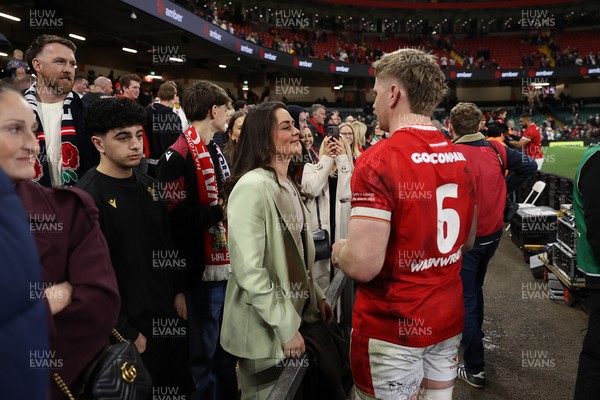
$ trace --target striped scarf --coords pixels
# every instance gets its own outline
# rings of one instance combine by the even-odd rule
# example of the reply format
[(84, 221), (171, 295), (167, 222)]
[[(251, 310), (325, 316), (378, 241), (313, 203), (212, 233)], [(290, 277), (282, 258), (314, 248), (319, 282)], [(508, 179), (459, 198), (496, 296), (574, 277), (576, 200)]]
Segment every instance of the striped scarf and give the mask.
[[(74, 95), (71, 90), (63, 101), (63, 113), (61, 123), (61, 159), (53, 161), (61, 163), (61, 180), (60, 185), (72, 186), (76, 184), (80, 176), (85, 172), (81, 166), (79, 150), (76, 145), (76, 132), (71, 111), (71, 104)], [(35, 168), (36, 174), (33, 181), (43, 186), (51, 187), (50, 171), (49, 167), (44, 128), (43, 128), (40, 117), (37, 102), (37, 97), (36, 82), (24, 94), (25, 99), (30, 105), (34, 112), (38, 126), (36, 133), (40, 148), (40, 152), (36, 161)]]
[[(213, 206), (218, 205), (218, 178), (221, 183), (230, 176), (229, 168), (221, 151), (212, 141), (209, 145), (214, 145), (219, 160), (218, 177), (215, 172), (215, 167), (207, 147), (193, 125), (190, 125), (183, 135), (186, 140), (194, 162), (199, 202), (202, 206)], [(205, 271), (201, 280), (205, 281), (220, 281), (227, 280), (231, 269), (227, 241), (227, 227), (225, 222), (221, 221), (214, 225), (205, 228), (203, 238)]]

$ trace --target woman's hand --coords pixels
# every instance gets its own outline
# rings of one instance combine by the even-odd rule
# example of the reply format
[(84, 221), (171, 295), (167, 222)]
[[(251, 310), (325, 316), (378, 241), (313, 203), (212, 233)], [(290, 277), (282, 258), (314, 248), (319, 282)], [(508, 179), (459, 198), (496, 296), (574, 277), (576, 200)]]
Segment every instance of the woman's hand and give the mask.
[(284, 357), (299, 357), (305, 353), (305, 345), (304, 340), (302, 336), (299, 332), (296, 332), (292, 339), (286, 343), (282, 345), (282, 348), (284, 353)]
[(320, 312), (320, 316), (322, 321), (326, 322), (328, 325), (333, 319), (333, 309), (332, 305), (328, 303), (324, 298), (323, 300), (319, 301), (318, 305), (317, 305)]
[(174, 305), (174, 306), (178, 314), (183, 320), (187, 320), (188, 319), (187, 312), (187, 307), (185, 299), (185, 295), (183, 293), (179, 293), (175, 296)]
[(336, 155), (343, 155), (347, 154), (347, 151), (344, 140), (346, 139), (342, 139), (335, 142), (336, 143), (336, 147), (335, 149)]
[(337, 141), (333, 138), (332, 138), (328, 136), (324, 138), (324, 144), (325, 142), (324, 149), (324, 155), (326, 155), (332, 158), (335, 158), (337, 154), (336, 151), (337, 147), (336, 143)]
[(44, 291), (45, 296), (48, 302), (51, 313), (52, 316), (60, 312), (70, 304), (72, 300), (72, 294), (73, 290), (72, 285), (67, 281), (65, 281), (46, 288)]
[(137, 338), (134, 343), (139, 353), (141, 354), (146, 350), (147, 340), (145, 336), (140, 332)]

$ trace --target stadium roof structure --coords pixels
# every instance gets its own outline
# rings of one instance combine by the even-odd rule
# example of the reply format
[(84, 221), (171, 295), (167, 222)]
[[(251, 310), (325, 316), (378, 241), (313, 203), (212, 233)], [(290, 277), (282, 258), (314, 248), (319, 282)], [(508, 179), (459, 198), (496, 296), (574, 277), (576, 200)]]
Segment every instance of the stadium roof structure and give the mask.
[[(167, 0), (78, 0), (75, 6), (72, 0), (54, 0), (41, 3), (37, 0), (23, 0), (17, 3), (0, 5), (0, 12), (16, 16), (20, 21), (3, 21), (0, 32), (11, 39), (14, 48), (25, 48), (40, 33), (55, 32), (64, 36), (74, 34), (86, 38), (84, 43), (74, 40), (79, 47), (78, 58), (92, 65), (109, 65), (116, 69), (135, 70), (139, 73), (147, 73), (156, 68), (156, 50), (165, 47), (177, 48), (176, 53), (185, 56), (185, 65), (163, 65), (161, 75), (172, 77), (195, 76), (200, 71), (219, 71), (219, 65), (228, 65), (228, 71), (240, 74), (287, 74), (309, 78), (313, 83), (324, 82), (330, 83), (333, 77), (373, 77), (373, 72), (369, 65), (349, 64), (304, 58), (270, 50), (239, 39), (196, 15), (181, 5)], [(574, 9), (579, 11), (592, 10), (598, 14), (599, 6), (595, 0), (570, 1), (560, 0), (520, 0), (455, 2), (440, 0), (436, 2), (401, 2), (361, 0), (311, 0), (301, 3), (307, 14), (322, 15), (323, 10), (333, 15), (362, 15), (366, 18), (377, 18), (382, 16), (404, 18), (415, 13), (433, 21), (444, 16), (476, 18), (481, 14), (491, 15), (487, 7), (504, 6), (496, 13), (512, 13), (517, 15), (526, 7), (542, 7), (556, 13)], [(448, 79), (469, 81), (534, 78), (550, 72), (531, 70), (509, 71), (476, 70), (447, 72)], [(280, 9), (298, 7), (298, 2), (262, 0), (250, 0), (244, 6)], [(61, 26), (49, 27), (39, 26), (35, 22), (44, 11), (52, 12), (55, 19), (61, 19)], [(588, 74), (589, 70), (571, 69), (551, 72), (555, 76), (569, 76), (580, 77)], [(123, 53), (123, 47), (137, 50), (137, 54)], [(456, 5), (469, 6), (469, 10), (455, 9)], [(379, 4), (396, 8), (377, 8)], [(187, 0), (178, 0), (188, 6)]]

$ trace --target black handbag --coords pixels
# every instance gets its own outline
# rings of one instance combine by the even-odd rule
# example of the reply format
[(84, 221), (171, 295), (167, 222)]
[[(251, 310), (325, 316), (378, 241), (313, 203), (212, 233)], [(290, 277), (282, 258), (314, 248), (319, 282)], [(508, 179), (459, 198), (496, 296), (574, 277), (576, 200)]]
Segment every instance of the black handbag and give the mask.
[(140, 354), (133, 343), (124, 339), (114, 328), (112, 332), (119, 342), (108, 346), (92, 362), (83, 375), (82, 382), (75, 398), (60, 376), (54, 372), (53, 377), (59, 387), (69, 400), (101, 400), (106, 399), (139, 400), (146, 399), (150, 394), (152, 387), (151, 377), (144, 364)]
[(328, 259), (331, 257), (332, 248), (330, 242), (329, 234), (326, 230), (322, 229), (318, 202), (318, 198), (315, 198), (317, 208), (318, 226), (318, 230), (312, 232), (312, 237), (314, 242), (315, 250), (315, 260), (313, 261), (318, 261)]

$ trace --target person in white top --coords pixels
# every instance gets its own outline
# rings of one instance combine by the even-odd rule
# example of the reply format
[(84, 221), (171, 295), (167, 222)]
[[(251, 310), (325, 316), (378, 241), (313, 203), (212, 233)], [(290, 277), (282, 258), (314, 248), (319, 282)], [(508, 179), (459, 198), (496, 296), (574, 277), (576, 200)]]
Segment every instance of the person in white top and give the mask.
[[(305, 163), (302, 178), (302, 193), (307, 196), (305, 203), (310, 215), (309, 224), (312, 230), (318, 229), (320, 216), (321, 229), (327, 230), (332, 244), (336, 240), (346, 238), (348, 224), (350, 216), (350, 200), (351, 196), (350, 179), (354, 168), (349, 143), (341, 137), (337, 141), (328, 135), (323, 141), (320, 151), (320, 158), (317, 164)], [(330, 282), (330, 259), (315, 261), (312, 268), (313, 277), (321, 289), (326, 292)], [(331, 209), (331, 195), (335, 196), (335, 209)], [(336, 226), (332, 229), (331, 222)], [(331, 188), (330, 183), (336, 186)], [(330, 218), (333, 212), (334, 219)]]

